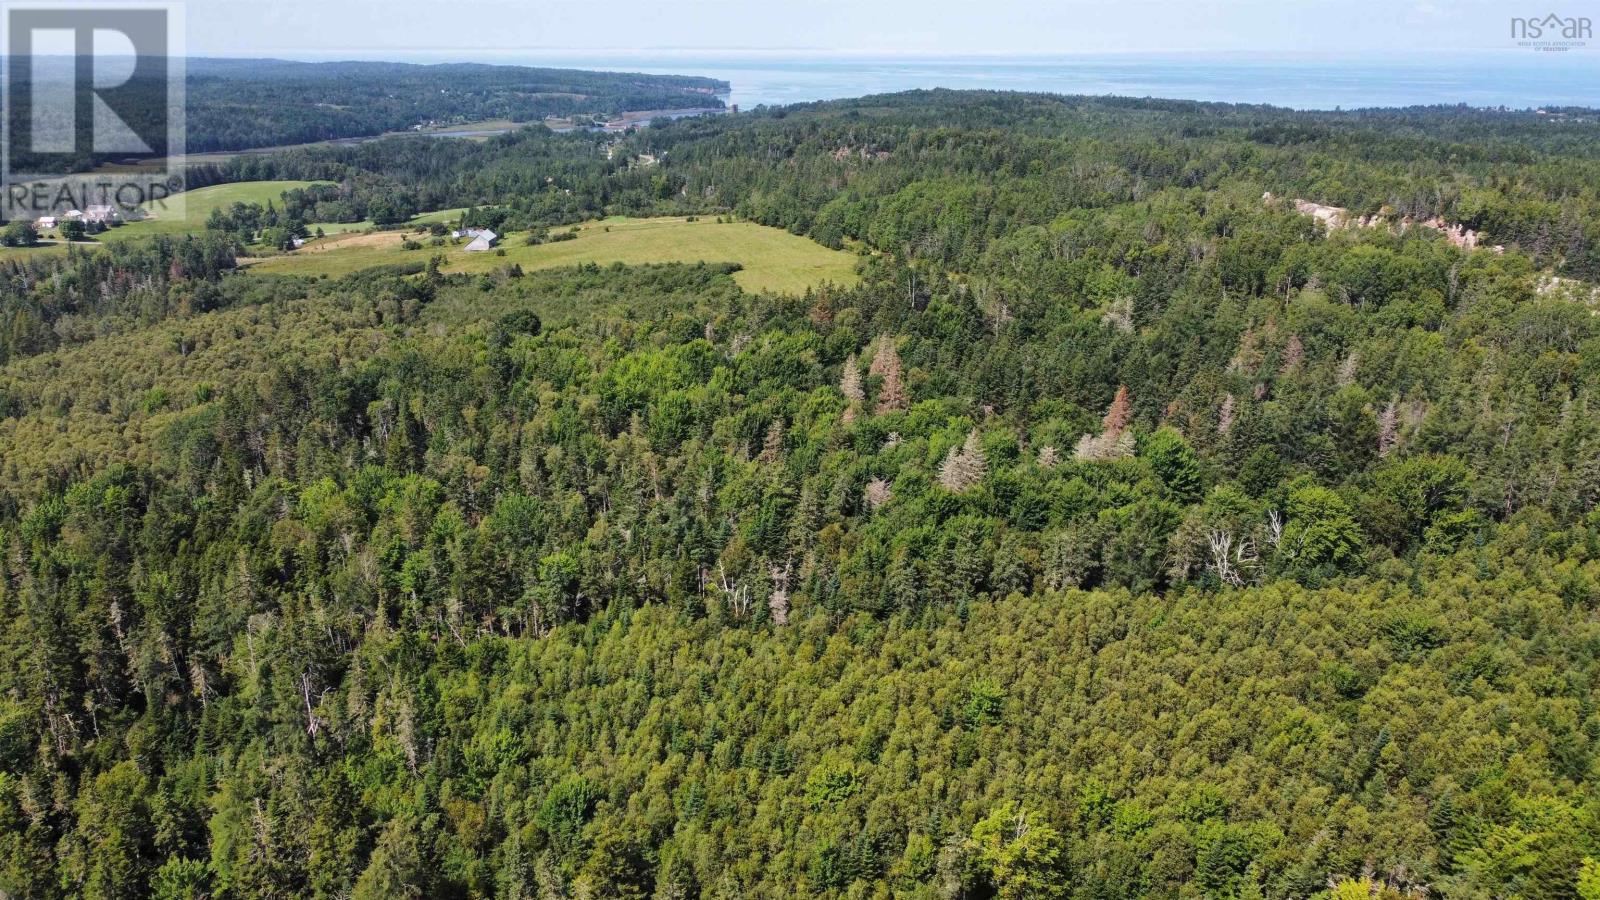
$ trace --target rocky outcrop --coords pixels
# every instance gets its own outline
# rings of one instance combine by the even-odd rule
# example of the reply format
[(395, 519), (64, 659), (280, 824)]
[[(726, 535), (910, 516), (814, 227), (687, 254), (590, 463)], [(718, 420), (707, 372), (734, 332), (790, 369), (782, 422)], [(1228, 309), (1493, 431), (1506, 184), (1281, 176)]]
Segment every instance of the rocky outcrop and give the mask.
[(831, 155), (835, 161), (844, 161), (853, 157), (858, 157), (863, 160), (878, 160), (887, 159), (890, 155), (889, 151), (881, 150), (871, 150), (866, 147), (841, 146), (833, 151)]
[[(1478, 233), (1462, 225), (1449, 223), (1438, 217), (1436, 217), (1417, 223), (1425, 227), (1432, 228), (1443, 233), (1448, 241), (1454, 246), (1469, 251), (1478, 248), (1480, 244), (1480, 238)], [(1503, 252), (1503, 247), (1498, 246), (1493, 249), (1497, 252)]]
[(1536, 281), (1535, 288), (1537, 294), (1542, 297), (1555, 296), (1578, 301), (1593, 305), (1600, 304), (1600, 286), (1578, 280), (1551, 274), (1541, 274)]
[[(1482, 246), (1480, 234), (1458, 223), (1451, 223), (1438, 216), (1419, 221), (1407, 216), (1396, 220), (1382, 213), (1354, 218), (1346, 208), (1319, 204), (1297, 198), (1289, 202), (1297, 212), (1315, 218), (1328, 230), (1350, 227), (1365, 228), (1386, 228), (1403, 232), (1414, 225), (1440, 231), (1452, 245), (1467, 251), (1478, 249)], [(1497, 254), (1505, 252), (1503, 244), (1485, 247)], [(1263, 202), (1271, 204), (1276, 199), (1270, 191), (1263, 194)]]
[(1305, 215), (1312, 216), (1330, 230), (1343, 227), (1349, 224), (1349, 214), (1347, 209), (1314, 203), (1296, 198), (1293, 203), (1297, 211)]

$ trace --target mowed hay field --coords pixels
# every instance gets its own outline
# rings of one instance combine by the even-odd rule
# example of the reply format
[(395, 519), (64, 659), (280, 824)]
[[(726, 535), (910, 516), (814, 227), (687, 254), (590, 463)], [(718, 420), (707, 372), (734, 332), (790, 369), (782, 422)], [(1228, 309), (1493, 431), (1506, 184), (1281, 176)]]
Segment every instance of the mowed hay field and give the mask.
[[(519, 234), (512, 234), (499, 245), (506, 253), (466, 253), (463, 244), (436, 248), (428, 246), (428, 238), (394, 232), (316, 240), (293, 254), (265, 258), (251, 263), (252, 270), (291, 274), (339, 276), (376, 266), (425, 261), (442, 251), (447, 261), (444, 272), (488, 272), (515, 263), (527, 270), (577, 265), (583, 263), (635, 265), (676, 262), (738, 263), (744, 268), (733, 276), (744, 290), (796, 293), (825, 282), (848, 286), (857, 280), (855, 255), (831, 249), (780, 229), (744, 222), (689, 221), (685, 218), (609, 219), (581, 224), (576, 239), (528, 246)], [(412, 236), (425, 245), (421, 250), (404, 251), (402, 242)]]

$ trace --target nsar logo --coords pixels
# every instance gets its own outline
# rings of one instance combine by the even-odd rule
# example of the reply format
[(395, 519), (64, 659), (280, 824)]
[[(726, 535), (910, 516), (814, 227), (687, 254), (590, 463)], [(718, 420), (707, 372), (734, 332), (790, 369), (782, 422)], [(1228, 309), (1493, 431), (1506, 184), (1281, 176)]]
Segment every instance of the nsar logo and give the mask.
[(1510, 21), (1512, 39), (1519, 46), (1542, 51), (1562, 51), (1586, 47), (1593, 34), (1592, 20), (1587, 17), (1565, 17), (1552, 13), (1543, 17), (1513, 17)]

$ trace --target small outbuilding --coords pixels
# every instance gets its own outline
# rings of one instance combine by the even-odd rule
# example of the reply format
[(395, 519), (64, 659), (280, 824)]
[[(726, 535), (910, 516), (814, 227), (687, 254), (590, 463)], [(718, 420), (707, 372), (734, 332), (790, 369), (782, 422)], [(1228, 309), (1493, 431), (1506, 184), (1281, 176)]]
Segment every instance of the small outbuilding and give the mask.
[(492, 230), (485, 229), (474, 232), (467, 232), (472, 235), (473, 239), (465, 248), (465, 252), (483, 252), (492, 249), (499, 240), (499, 236)]
[(83, 217), (86, 221), (106, 225), (120, 224), (123, 219), (122, 213), (117, 207), (110, 205), (91, 205), (84, 213)]

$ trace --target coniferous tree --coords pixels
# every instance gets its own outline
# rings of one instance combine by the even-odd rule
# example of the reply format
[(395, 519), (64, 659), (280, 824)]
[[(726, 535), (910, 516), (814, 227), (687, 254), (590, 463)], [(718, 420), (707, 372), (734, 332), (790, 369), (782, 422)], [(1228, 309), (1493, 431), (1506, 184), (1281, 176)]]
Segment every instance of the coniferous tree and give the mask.
[(902, 364), (894, 342), (886, 334), (879, 339), (874, 357), (869, 369), (869, 374), (882, 377), (875, 411), (878, 415), (906, 409), (908, 402), (902, 379)]
[(941, 486), (954, 493), (964, 493), (981, 483), (987, 471), (987, 460), (977, 429), (969, 432), (962, 445), (951, 448), (941, 466), (938, 479)]
[(854, 422), (865, 399), (860, 370), (856, 355), (852, 354), (845, 360), (839, 388), (846, 401), (846, 408), (843, 414), (843, 422), (848, 425)]

